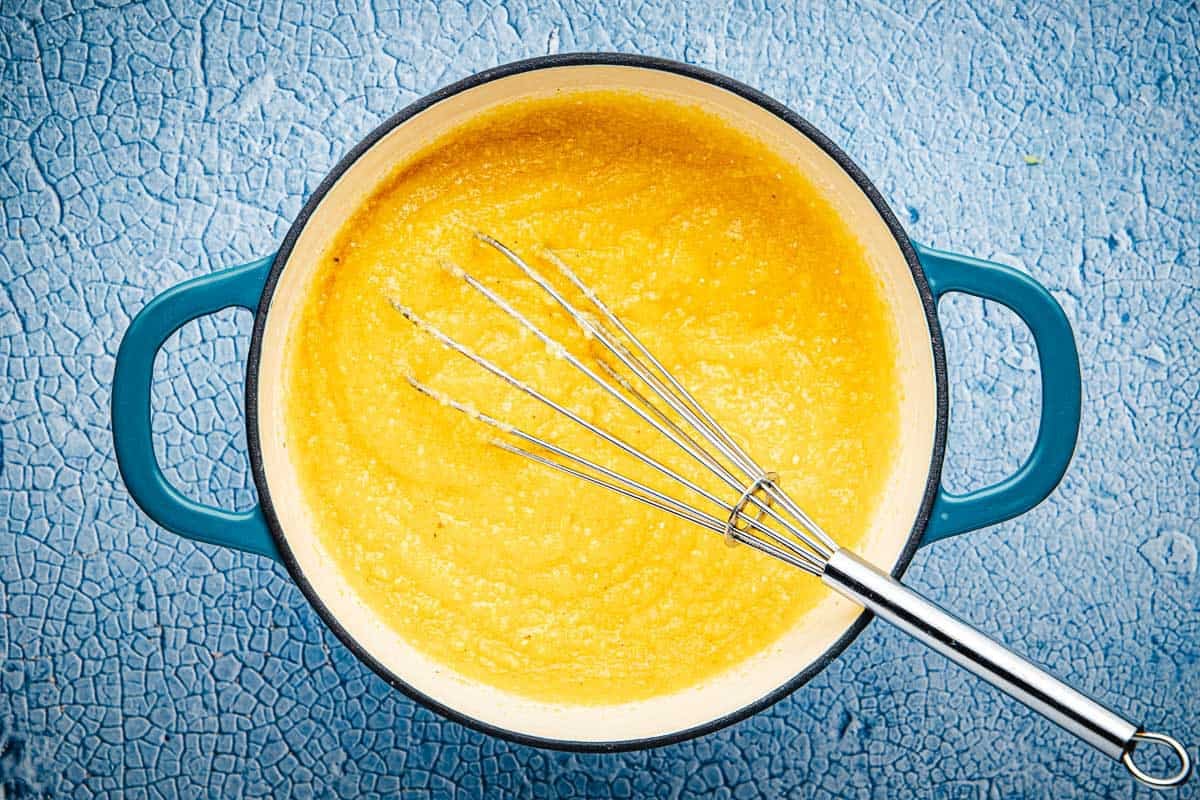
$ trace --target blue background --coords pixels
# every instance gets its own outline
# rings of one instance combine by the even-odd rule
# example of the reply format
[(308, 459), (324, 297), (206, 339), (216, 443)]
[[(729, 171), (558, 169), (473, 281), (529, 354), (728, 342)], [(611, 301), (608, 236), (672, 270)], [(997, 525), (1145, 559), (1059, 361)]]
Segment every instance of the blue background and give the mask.
[[(498, 741), (444, 721), (391, 690), (335, 641), (279, 567), (261, 558), (193, 544), (152, 526), (129, 501), (113, 462), (107, 405), (115, 350), (131, 315), (155, 294), (183, 279), (270, 253), (326, 170), (375, 124), (421, 94), (489, 65), (548, 52), (601, 49), (651, 53), (712, 67), (775, 95), (830, 134), (872, 177), (915, 239), (1016, 265), (1044, 283), (1065, 306), (1078, 334), (1085, 388), (1080, 449), (1061, 488), (1023, 518), (929, 547), (908, 572), (909, 582), (1133, 718), (1200, 744), (1200, 577), (1197, 573), (1200, 281), (1200, 12), (1194, 2), (1023, 5), (911, 1), (797, 8), (753, 1), (678, 9), (675, 2), (608, 3), (602, 12), (569, 2), (435, 4), (384, 0), (339, 12), (331, 0), (303, 4), (146, 2), (113, 8), (0, 1), (0, 429), (4, 459), (0, 498), (0, 797), (465, 796), (728, 796), (1004, 798), (1145, 796), (1117, 766), (882, 624), (874, 624), (836, 663), (788, 700), (729, 730), (674, 747), (620, 755), (558, 755)], [(240, 409), (249, 313), (231, 311), (188, 325), (159, 357), (155, 426), (161, 460), (190, 495), (234, 507), (252, 503)], [(1001, 308), (957, 297), (942, 304), (953, 390), (948, 482), (959, 490), (1004, 476), (1028, 451), (1036, 422), (1036, 363), (1029, 335)]]

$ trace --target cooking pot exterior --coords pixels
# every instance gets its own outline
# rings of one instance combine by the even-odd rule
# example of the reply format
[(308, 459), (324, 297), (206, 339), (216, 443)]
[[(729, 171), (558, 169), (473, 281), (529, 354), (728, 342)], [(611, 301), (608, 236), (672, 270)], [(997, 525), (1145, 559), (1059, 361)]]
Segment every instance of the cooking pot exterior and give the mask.
[[(663, 733), (589, 740), (530, 733), (506, 723), (462, 711), (423, 692), (369, 652), (331, 609), (299, 562), (272, 500), (279, 488), (271, 485), (265, 463), (261, 406), (265, 329), (280, 278), (305, 227), (338, 180), (381, 140), (420, 113), (449, 98), (505, 78), (564, 67), (614, 67), (654, 70), (708, 84), (755, 104), (811, 140), (854, 181), (882, 219), (908, 265), (927, 325), (935, 390), (932, 444), (920, 507), (891, 571), (899, 578), (918, 547), (955, 534), (1001, 522), (1032, 508), (1053, 490), (1065, 472), (1075, 445), (1080, 413), (1080, 375), (1073, 335), (1061, 308), (1037, 282), (1011, 268), (924, 247), (911, 242), (875, 188), (857, 166), (818, 130), (779, 103), (722, 75), (671, 61), (619, 54), (573, 54), (529, 60), (489, 70), (438, 91), (398, 113), (365, 138), (332, 171), (305, 206), (276, 255), (178, 285), (153, 300), (133, 320), (122, 342), (115, 367), (112, 406), (115, 447), (121, 473), (134, 500), (161, 526), (197, 540), (250, 551), (282, 561), (326, 623), (354, 653), (392, 685), (447, 716), (475, 728), (521, 742), (564, 749), (609, 751), (667, 744), (718, 729), (766, 707), (802, 685), (838, 655), (866, 625), (870, 615), (863, 611), (820, 655), (800, 667), (791, 679), (722, 716)], [(150, 388), (155, 354), (169, 335), (188, 321), (232, 305), (256, 312), (246, 383), (247, 438), (251, 465), (260, 503), (243, 513), (210, 508), (187, 499), (165, 479), (155, 460), (150, 423)], [(961, 292), (1005, 303), (1029, 326), (1037, 346), (1042, 379), (1041, 421), (1034, 449), (1019, 470), (1001, 483), (960, 496), (945, 492), (940, 481), (948, 417), (945, 359), (936, 311), (937, 299), (949, 292)]]

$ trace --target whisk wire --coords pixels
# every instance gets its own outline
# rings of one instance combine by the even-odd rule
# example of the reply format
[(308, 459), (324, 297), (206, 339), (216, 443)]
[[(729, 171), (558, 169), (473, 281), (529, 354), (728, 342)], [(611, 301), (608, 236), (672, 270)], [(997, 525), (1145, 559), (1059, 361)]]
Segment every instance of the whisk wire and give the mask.
[[(767, 474), (692, 395), (588, 285), (583, 282), (558, 254), (551, 250), (546, 252), (546, 257), (588, 300), (638, 351), (670, 385), (674, 391), (655, 391), (660, 397), (678, 411), (671, 398), (675, 392), (699, 419), (688, 415), (693, 425), (711, 435), (710, 441), (733, 461), (738, 464), (750, 479), (760, 479)], [(773, 481), (763, 487), (768, 496), (783, 506), (825, 546), (827, 557), (839, 546), (787, 495)], [(524, 262), (509, 249), (489, 236), (478, 234), (482, 240), (496, 247), (519, 266)], [(819, 552), (823, 548), (813, 546)]]
[[(484, 234), (479, 234), (480, 239), (503, 254), (562, 307), (586, 335), (597, 340), (628, 369), (647, 385), (678, 414), (699, 430), (706, 440), (751, 479), (759, 478), (764, 474), (727, 434), (710, 419), (706, 422), (696, 417), (688, 404), (698, 405), (685, 391), (683, 401), (632, 353), (599, 321), (589, 317), (561, 294), (557, 289), (526, 261), (497, 240)], [(548, 252), (546, 256), (598, 311), (612, 323), (646, 355), (650, 357), (655, 368), (670, 378), (669, 374), (632, 335), (603, 301), (555, 254)], [(657, 410), (645, 397), (638, 395), (646, 406)], [(682, 389), (681, 385), (672, 380), (677, 389)]]
[[(758, 484), (764, 493), (799, 520), (801, 527), (786, 519), (755, 492), (747, 499), (763, 515), (769, 516), (820, 558), (828, 558), (836, 548), (836, 543), (771, 481), (764, 480), (768, 473), (757, 465), (734, 440), (628, 328), (612, 310), (552, 251), (546, 257), (563, 275), (654, 367), (648, 367), (599, 321), (580, 310), (524, 259), (493, 237), (480, 233), (476, 237), (503, 255), (562, 308), (587, 337), (599, 342), (707, 442), (747, 477), (749, 485)], [(667, 426), (649, 417), (612, 386), (598, 376), (495, 293), (458, 267), (452, 267), (453, 272), (532, 332), (549, 347), (567, 355), (570, 362), (624, 405), (738, 492), (745, 492), (748, 484), (740, 480), (646, 397), (624, 380), (620, 384)], [(613, 378), (617, 371), (601, 359), (599, 364)], [(774, 538), (779, 534), (766, 528), (758, 530)]]
[[(499, 294), (457, 265), (445, 262), (443, 266), (537, 338), (552, 354), (565, 360), (628, 409), (737, 492), (743, 493), (747, 486), (691, 438), (678, 435), (678, 425), (665, 425), (599, 375), (560, 342), (556, 340)], [(770, 516), (788, 531), (788, 537), (761, 522), (759, 518), (744, 517), (747, 526), (794, 552), (804, 552), (791, 539), (797, 540), (821, 558), (827, 557), (818, 544), (798, 529), (755, 493), (749, 499), (763, 515)], [(625, 442), (618, 440), (575, 414), (569, 413), (569, 417), (599, 435), (727, 511), (730, 506), (670, 469)], [(548, 283), (521, 259), (494, 240), (484, 238), (485, 242), (494, 246), (510, 258), (525, 264), (523, 269), (539, 286), (548, 287)], [(550, 400), (505, 372), (507, 382), (544, 402)], [(567, 300), (559, 295), (559, 302), (580, 325), (589, 324)], [(502, 370), (479, 356), (473, 360), (498, 375)], [(628, 366), (621, 348), (614, 346), (609, 349)], [(456, 343), (455, 350), (471, 358), (469, 349)], [(555, 409), (566, 414), (565, 406), (550, 401)], [(700, 426), (699, 432), (711, 442), (713, 438)], [(444, 342), (450, 338), (442, 333), (438, 338)], [(819, 566), (820, 560), (814, 560), (813, 567)], [(427, 321), (422, 323), (427, 327), (433, 328)]]
[[(554, 339), (497, 293), (456, 265), (449, 264), (450, 271), (499, 308), (532, 334), (555, 355), (564, 359), (572, 366), (581, 372), (641, 419), (652, 426), (690, 456), (701, 463), (732, 487), (737, 485), (736, 477), (696, 445), (680, 438), (657, 422), (629, 400), (616, 388), (600, 377), (562, 344)], [(535, 283), (549, 293), (583, 327), (586, 335), (595, 333), (579, 315), (577, 310), (563, 298), (537, 273), (520, 259), (494, 240), (484, 240), (498, 248), (522, 268)]]
[[(392, 299), (392, 307), (423, 332), (507, 383), (514, 388), (558, 412), (595, 435), (645, 464), (728, 513), (732, 506), (694, 482), (620, 438), (599, 427), (516, 377), (500, 366), (449, 336), (405, 305)], [(611, 477), (624, 479), (616, 473), (511, 425), (442, 395), (408, 375), (408, 383), (423, 393), (472, 418), (594, 469), (605, 472)], [(819, 575), (821, 562), (810, 553), (757, 519), (746, 516), (745, 523), (751, 528), (804, 561), (803, 566), (790, 557), (783, 560)], [(655, 506), (644, 496), (619, 491), (623, 495)], [(698, 515), (705, 513), (678, 501), (670, 501)], [(556, 465), (551, 461), (538, 458), (538, 463)], [(612, 485), (600, 482), (604, 486), (616, 490)], [(725, 532), (722, 525), (716, 532)], [(660, 498), (668, 497), (659, 493)]]
[[(592, 289), (552, 250), (547, 250), (545, 257), (636, 349), (641, 356), (653, 366), (653, 371), (640, 364), (637, 357), (618, 343), (621, 354), (617, 356), (651, 387), (656, 395), (703, 433), (706, 439), (752, 480), (762, 480), (768, 473), (755, 462), (729, 432), (719, 425), (699, 401), (692, 395)], [(837, 544), (788, 496), (773, 481), (763, 484), (764, 492), (773, 500), (779, 503), (816, 537), (823, 547), (814, 542), (809, 544), (826, 558), (837, 549)], [(488, 236), (480, 234), (481, 240), (499, 247), (517, 266), (526, 263), (505, 246)]]
[[(719, 534), (725, 534), (728, 526), (711, 515), (694, 509), (627, 477), (609, 471), (593, 462), (552, 446), (550, 450), (605, 474), (612, 475), (619, 483), (610, 483), (589, 474), (502, 441), (493, 443), (499, 448), (579, 479), (658, 509)], [(808, 572), (813, 572), (811, 564), (769, 543), (736, 530), (729, 535), (739, 542)], [(652, 496), (644, 496), (620, 484), (625, 484), (645, 491)]]

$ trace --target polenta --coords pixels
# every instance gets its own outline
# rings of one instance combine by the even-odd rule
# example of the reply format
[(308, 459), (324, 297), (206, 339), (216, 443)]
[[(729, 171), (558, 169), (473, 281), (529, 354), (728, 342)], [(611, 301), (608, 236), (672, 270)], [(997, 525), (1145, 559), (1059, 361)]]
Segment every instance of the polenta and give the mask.
[(466, 678), (544, 701), (593, 704), (633, 701), (694, 686), (771, 646), (827, 594), (820, 581), (720, 537), (492, 447), (495, 431), (413, 390), (408, 375), (466, 403), (665, 488), (663, 480), (430, 339), (392, 309), (393, 298), (546, 393), (698, 477), (704, 471), (539, 344), (444, 267), (457, 264), (503, 294), (574, 349), (594, 347), (506, 261), (473, 236), (486, 231), (543, 267), (547, 249), (558, 254), (613, 307), (656, 355), (834, 537), (851, 548), (864, 536), (890, 475), (900, 425), (896, 330), (881, 288), (850, 228), (802, 173), (763, 144), (700, 109), (632, 93), (580, 91), (504, 105), (473, 119), (399, 165), (346, 223), (322, 261), (290, 332), (285, 394), (287, 444), (320, 540), (368, 607), (413, 645)]

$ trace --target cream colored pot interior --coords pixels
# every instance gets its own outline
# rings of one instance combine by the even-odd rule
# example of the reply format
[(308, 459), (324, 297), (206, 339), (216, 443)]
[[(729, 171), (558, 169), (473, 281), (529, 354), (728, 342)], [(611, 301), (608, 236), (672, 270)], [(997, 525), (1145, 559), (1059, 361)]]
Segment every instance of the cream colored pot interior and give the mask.
[(698, 687), (646, 701), (605, 706), (571, 706), (536, 702), (471, 682), (424, 656), (372, 615), (318, 542), (288, 454), (283, 399), (285, 355), (289, 329), (320, 258), (345, 219), (397, 163), (434, 138), (482, 110), (510, 100), (579, 88), (629, 89), (699, 105), (756, 134), (807, 173), (857, 232), (872, 264), (881, 277), (900, 331), (904, 409), (901, 447), (886, 495), (861, 554), (876, 564), (890, 568), (896, 562), (918, 514), (930, 466), (936, 423), (936, 387), (930, 334), (917, 288), (901, 251), (881, 217), (855, 182), (817, 145), (771, 113), (733, 93), (692, 78), (647, 68), (608, 65), (549, 67), (494, 80), (441, 101), (395, 128), (365, 153), (337, 181), (306, 224), (281, 275), (268, 314), (262, 339), (258, 407), (263, 464), (274, 508), (292, 554), (322, 602), (364, 651), (410, 686), (463, 715), (518, 734), (568, 741), (598, 742), (670, 735), (729, 715), (782, 686), (821, 656), (854, 623), (860, 607), (832, 596), (766, 653)]

